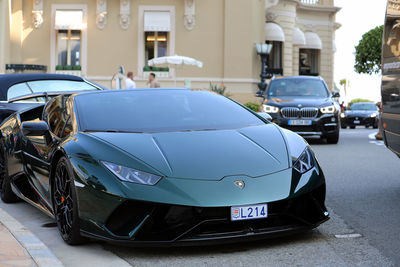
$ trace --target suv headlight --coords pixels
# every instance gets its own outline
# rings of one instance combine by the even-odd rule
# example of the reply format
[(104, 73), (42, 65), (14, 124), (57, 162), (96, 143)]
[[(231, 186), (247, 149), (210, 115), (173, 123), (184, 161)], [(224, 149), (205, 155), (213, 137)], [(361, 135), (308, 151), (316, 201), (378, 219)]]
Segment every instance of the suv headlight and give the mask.
[(346, 117), (345, 113), (341, 113), (340, 117), (341, 115), (341, 118), (345, 118)]
[(315, 166), (315, 161), (313, 157), (313, 153), (311, 151), (309, 147), (307, 147), (300, 156), (295, 163), (294, 162), (293, 168), (301, 174), (305, 173), (311, 169)]
[(320, 111), (325, 114), (330, 113), (335, 113), (336, 111), (336, 107), (333, 105), (329, 106), (321, 108), (320, 107)]
[(115, 176), (122, 181), (140, 184), (147, 185), (154, 185), (163, 177), (156, 175), (137, 170), (119, 165), (112, 163), (104, 161), (102, 161), (102, 164), (115, 175)]
[(267, 105), (263, 105), (263, 108), (264, 112), (269, 113), (277, 113), (279, 112), (279, 108), (274, 106)]
[(369, 116), (372, 118), (376, 118), (378, 116), (376, 115), (378, 114), (374, 113)]

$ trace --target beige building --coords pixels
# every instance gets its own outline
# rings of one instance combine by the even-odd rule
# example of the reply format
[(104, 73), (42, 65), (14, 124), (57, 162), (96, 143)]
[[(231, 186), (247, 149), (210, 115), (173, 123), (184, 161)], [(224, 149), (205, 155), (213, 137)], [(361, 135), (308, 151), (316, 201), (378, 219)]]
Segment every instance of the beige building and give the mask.
[[(255, 43), (273, 42), (274, 47), (270, 56), (268, 72), (286, 75), (320, 75), (325, 78), (329, 86), (333, 87), (334, 42), (335, 30), (339, 27), (335, 22), (335, 15), (338, 10), (332, 0), (154, 0), (0, 0), (0, 73), (23, 72), (33, 72), (66, 73), (80, 75), (109, 87), (113, 76), (118, 70), (119, 66), (123, 66), (126, 71), (134, 71), (137, 87), (146, 87), (147, 78), (150, 72), (155, 72), (162, 86), (174, 86), (174, 80), (181, 87), (185, 85), (194, 88), (209, 88), (209, 84), (225, 84), (232, 97), (242, 102), (253, 101), (261, 69), (261, 61), (255, 50)], [(173, 69), (159, 68), (151, 69), (146, 65), (150, 58), (176, 54), (191, 57), (204, 62), (204, 68), (180, 67)]]

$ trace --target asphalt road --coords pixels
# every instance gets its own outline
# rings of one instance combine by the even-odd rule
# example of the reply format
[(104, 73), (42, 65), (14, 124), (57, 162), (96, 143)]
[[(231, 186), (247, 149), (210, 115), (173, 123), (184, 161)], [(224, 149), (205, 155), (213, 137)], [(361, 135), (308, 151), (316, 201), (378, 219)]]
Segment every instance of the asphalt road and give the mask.
[(324, 171), (327, 181), (327, 204), (332, 219), (315, 230), (299, 235), (259, 242), (208, 247), (160, 249), (152, 248), (134, 248), (120, 247), (102, 243), (91, 243), (77, 247), (69, 247), (63, 243), (52, 220), (35, 209), (24, 203), (9, 205), (0, 202), (0, 207), (17, 219), (27, 228), (36, 234), (66, 266), (169, 266), (291, 266), (400, 266), (400, 226), (400, 175), (396, 168), (400, 164), (399, 159), (380, 142), (368, 138), (375, 131), (360, 128), (355, 130), (344, 130), (341, 134), (341, 139), (338, 145), (329, 145), (317, 140), (310, 140)]

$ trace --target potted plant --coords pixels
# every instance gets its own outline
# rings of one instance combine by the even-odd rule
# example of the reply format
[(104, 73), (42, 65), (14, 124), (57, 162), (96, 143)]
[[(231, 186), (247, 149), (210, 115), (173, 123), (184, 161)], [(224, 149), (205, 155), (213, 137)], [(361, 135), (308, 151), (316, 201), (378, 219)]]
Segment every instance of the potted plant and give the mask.
[(73, 69), (71, 65), (67, 65), (64, 67), (64, 71), (65, 70), (69, 71)]
[(62, 65), (58, 65), (54, 68), (58, 71), (59, 71), (63, 70), (63, 66)]
[(81, 66), (79, 65), (75, 65), (74, 67), (73, 65), (73, 70), (77, 71), (81, 71)]

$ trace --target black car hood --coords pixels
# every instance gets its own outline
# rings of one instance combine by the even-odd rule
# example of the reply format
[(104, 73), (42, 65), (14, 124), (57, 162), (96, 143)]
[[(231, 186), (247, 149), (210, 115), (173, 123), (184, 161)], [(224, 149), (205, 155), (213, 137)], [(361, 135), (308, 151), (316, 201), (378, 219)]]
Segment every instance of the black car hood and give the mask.
[(299, 107), (300, 104), (301, 106), (302, 107), (321, 107), (330, 105), (334, 104), (330, 98), (325, 98), (303, 97), (299, 97), (295, 96), (297, 97), (270, 97), (265, 100), (264, 104), (273, 104), (274, 106), (285, 107)]
[(350, 111), (346, 111), (345, 114), (346, 116), (359, 117), (368, 117), (372, 115), (370, 114), (378, 114), (378, 112), (377, 111), (365, 110), (348, 110)]

